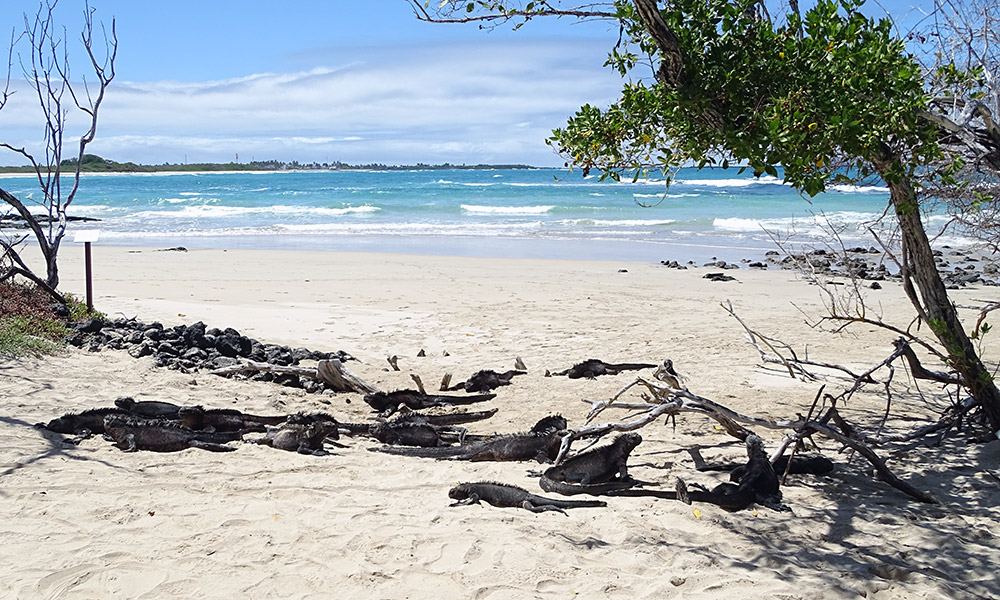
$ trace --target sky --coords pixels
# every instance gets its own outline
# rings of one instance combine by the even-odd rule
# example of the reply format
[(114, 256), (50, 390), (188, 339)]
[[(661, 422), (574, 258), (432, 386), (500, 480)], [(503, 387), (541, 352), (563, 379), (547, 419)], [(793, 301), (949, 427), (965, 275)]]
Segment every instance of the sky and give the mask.
[[(484, 31), (473, 25), (426, 24), (417, 20), (406, 0), (283, 0), (202, 1), (90, 0), (97, 21), (109, 27), (113, 17), (119, 42), (115, 79), (100, 113), (98, 135), (87, 151), (115, 160), (156, 164), (264, 160), (401, 164), (450, 162), (454, 164), (507, 163), (559, 166), (564, 162), (545, 142), (552, 129), (561, 126), (583, 103), (605, 106), (617, 98), (623, 80), (602, 64), (618, 37), (618, 29), (605, 21), (580, 23), (564, 19), (536, 19), (514, 32), (508, 24)], [(17, 90), (0, 113), (2, 140), (41, 153), (42, 128), (36, 100), (16, 79), (20, 75), (15, 54), (12, 88)], [(59, 0), (56, 17), (69, 35), (71, 51), (78, 52), (84, 0)], [(35, 14), (38, 0), (1, 0), (0, 36), (23, 22), (24, 13)], [(882, 5), (895, 14), (911, 11), (906, 0), (889, 0)], [(78, 54), (70, 54), (75, 76), (85, 75), (85, 64)], [(80, 137), (82, 122), (73, 115), (68, 136)], [(0, 156), (0, 164), (21, 164), (18, 155)]]

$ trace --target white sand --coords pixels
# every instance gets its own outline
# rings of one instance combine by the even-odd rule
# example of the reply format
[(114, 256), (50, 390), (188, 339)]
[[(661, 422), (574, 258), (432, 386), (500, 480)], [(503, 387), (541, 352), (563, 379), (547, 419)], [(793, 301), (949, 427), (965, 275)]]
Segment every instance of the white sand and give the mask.
[[(376, 444), (358, 437), (326, 457), (301, 456), (243, 442), (236, 452), (124, 453), (97, 437), (72, 447), (32, 425), (68, 412), (112, 404), (119, 395), (268, 413), (325, 409), (350, 422), (373, 417), (358, 395), (310, 395), (277, 386), (153, 368), (151, 358), (136, 360), (123, 353), (72, 351), (57, 357), (0, 362), (0, 583), (0, 598), (226, 598), (240, 596), (294, 598), (655, 598), (982, 597), (997, 593), (999, 483), (982, 468), (997, 469), (1000, 442), (968, 447), (959, 434), (939, 449), (880, 449), (897, 473), (945, 502), (941, 507), (918, 504), (871, 477), (865, 461), (846, 462), (833, 444), (817, 439), (839, 467), (831, 476), (793, 476), (783, 490), (790, 514), (761, 508), (731, 514), (712, 506), (639, 498), (610, 498), (608, 508), (542, 514), (484, 506), (450, 507), (446, 491), (457, 482), (493, 479), (542, 493), (527, 471), (538, 464), (466, 463), (399, 457), (365, 451)], [(542, 377), (591, 356), (613, 362), (657, 362), (671, 357), (694, 392), (750, 414), (787, 417), (806, 412), (821, 384), (796, 382), (774, 368), (764, 368), (736, 322), (718, 306), (728, 298), (751, 326), (809, 350), (810, 357), (864, 368), (890, 354), (893, 335), (865, 326), (837, 336), (809, 327), (804, 320), (824, 314), (819, 290), (789, 272), (730, 271), (739, 282), (715, 283), (702, 278), (707, 269), (678, 271), (651, 264), (444, 258), (376, 254), (195, 250), (185, 253), (95, 247), (95, 304), (109, 315), (233, 328), (262, 341), (350, 353), (363, 361), (348, 366), (380, 389), (412, 387), (411, 372), (433, 388), (446, 371), (460, 380), (482, 368), (509, 369), (520, 355), (530, 369), (487, 406), (500, 409), (492, 420), (469, 426), (474, 432), (521, 431), (546, 414), (561, 413), (579, 427), (588, 408), (580, 399), (606, 399), (634, 378), (629, 373), (590, 381)], [(633, 476), (672, 488), (675, 476), (710, 485), (722, 477), (695, 471), (687, 449), (698, 446), (707, 459), (740, 460), (742, 448), (706, 419), (686, 414), (673, 426), (648, 425), (630, 463)], [(894, 391), (895, 429), (916, 428), (931, 412), (900, 367)], [(888, 321), (906, 328), (913, 313), (896, 283), (865, 293)], [(862, 425), (877, 423), (885, 402), (875, 393), (854, 397), (844, 415)], [(69, 245), (62, 252), (63, 290), (82, 293), (82, 251)], [(958, 302), (995, 297), (992, 289), (957, 291)], [(400, 372), (387, 371), (389, 355), (399, 355)], [(846, 381), (833, 378), (826, 391), (842, 390)], [(773, 448), (781, 433), (760, 432)]]

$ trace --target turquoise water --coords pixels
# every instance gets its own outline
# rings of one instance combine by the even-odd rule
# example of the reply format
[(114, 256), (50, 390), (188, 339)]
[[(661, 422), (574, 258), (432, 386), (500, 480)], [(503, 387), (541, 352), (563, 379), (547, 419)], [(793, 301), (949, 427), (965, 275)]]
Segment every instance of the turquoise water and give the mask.
[[(775, 178), (737, 175), (735, 170), (683, 169), (668, 190), (662, 179), (617, 183), (560, 170), (329, 171), (312, 172), (85, 175), (70, 214), (101, 219), (101, 223), (73, 224), (78, 229), (101, 229), (101, 243), (122, 245), (386, 251), (458, 255), (649, 260), (756, 257), (775, 247), (769, 233), (795, 243), (821, 244), (830, 237), (824, 225), (832, 222), (849, 244), (874, 244), (864, 228), (884, 211), (889, 195), (881, 186), (840, 187), (808, 201)], [(0, 186), (24, 199), (39, 195), (31, 177), (0, 178)]]

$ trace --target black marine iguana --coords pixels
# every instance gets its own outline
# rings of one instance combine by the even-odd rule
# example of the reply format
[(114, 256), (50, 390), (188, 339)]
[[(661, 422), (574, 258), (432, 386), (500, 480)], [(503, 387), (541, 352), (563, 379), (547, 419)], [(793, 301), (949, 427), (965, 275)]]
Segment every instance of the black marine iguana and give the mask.
[[(430, 414), (414, 412), (405, 413), (398, 418), (408, 415), (416, 415), (426, 422), (435, 426), (445, 426), (469, 423), (484, 420), (490, 418), (496, 414), (498, 409), (494, 408), (487, 411), (476, 411), (442, 414)], [(340, 422), (341, 432), (348, 435), (370, 435), (372, 427), (380, 421), (375, 422), (357, 423)]]
[(594, 500), (571, 500), (551, 499), (533, 494), (522, 488), (506, 484), (492, 482), (460, 483), (449, 491), (449, 497), (457, 501), (450, 506), (456, 506), (472, 504), (479, 504), (482, 500), (496, 507), (516, 507), (523, 508), (532, 512), (557, 511), (565, 513), (564, 509), (583, 507), (606, 507), (606, 502)]
[(105, 417), (104, 422), (105, 436), (115, 443), (123, 451), (130, 452), (145, 450), (160, 452), (170, 452), (193, 448), (222, 452), (235, 451), (235, 447), (224, 445), (225, 443), (242, 439), (240, 432), (223, 432), (213, 433), (193, 431), (181, 426), (175, 421), (163, 419), (150, 419), (127, 415), (118, 415), (112, 414)]
[[(807, 456), (795, 455), (791, 460), (791, 468), (787, 470), (789, 474), (807, 474), (820, 475), (832, 472), (835, 467), (834, 463), (827, 457), (816, 455)], [(736, 482), (741, 478), (746, 468), (746, 464), (727, 463), (710, 465), (702, 463), (695, 466), (698, 471), (728, 471), (730, 475), (730, 480)], [(787, 469), (789, 461), (789, 455), (781, 455), (772, 465), (774, 471), (779, 474), (783, 474)]]
[(276, 426), (286, 421), (287, 415), (275, 416), (264, 416), (248, 414), (232, 409), (206, 409), (200, 406), (183, 406), (178, 409), (177, 418), (184, 427), (194, 430), (259, 432), (265, 432), (267, 426)]
[(382, 443), (411, 446), (430, 447), (448, 446), (453, 441), (463, 442), (466, 432), (465, 428), (449, 425), (434, 425), (423, 415), (416, 413), (408, 413), (387, 421), (383, 420), (372, 424), (369, 428), (370, 435)]
[(121, 397), (115, 400), (115, 404), (118, 408), (138, 417), (149, 418), (161, 418), (176, 419), (180, 406), (169, 402), (153, 401), (137, 401), (130, 397)]
[[(561, 415), (558, 414), (554, 415), (548, 415), (542, 418), (526, 432), (530, 434), (542, 435), (554, 432), (560, 432), (566, 430), (568, 425), (567, 420)], [(499, 434), (482, 435), (476, 434), (470, 434), (465, 436), (463, 443), (471, 443), (484, 441), (497, 438)]]
[(93, 434), (105, 434), (104, 423), (104, 418), (109, 415), (126, 415), (126, 412), (116, 407), (103, 407), (83, 411), (79, 413), (69, 413), (45, 423), (37, 423), (36, 427), (43, 428), (57, 433), (70, 434), (75, 434), (81, 437), (69, 441), (73, 443), (79, 443), (80, 439), (84, 439)]
[(652, 490), (623, 490), (614, 492), (610, 495), (623, 496), (647, 496), (680, 500), (688, 504), (694, 501), (712, 503), (728, 511), (737, 511), (756, 503), (780, 511), (789, 510), (781, 502), (781, 496), (779, 480), (764, 449), (763, 441), (757, 436), (752, 434), (746, 437), (746, 445), (748, 460), (737, 483), (721, 483), (709, 491), (700, 485), (698, 490), (690, 490), (682, 479), (678, 478), (675, 492)]
[(463, 389), (468, 393), (480, 392), (487, 393), (498, 387), (511, 384), (511, 381), (514, 376), (528, 373), (523, 370), (512, 370), (501, 373), (491, 370), (480, 370), (465, 381), (452, 386), (449, 390), (453, 390)]
[(391, 392), (377, 392), (365, 395), (363, 400), (377, 412), (395, 411), (398, 406), (402, 404), (414, 410), (447, 405), (462, 405), (491, 400), (495, 398), (496, 394), (486, 394), (474, 396), (429, 395), (413, 390), (404, 389)]
[(269, 445), (275, 448), (305, 454), (313, 454), (318, 456), (327, 454), (323, 447), (324, 441), (328, 436), (334, 439), (339, 439), (339, 423), (329, 415), (318, 413), (310, 414), (299, 413), (288, 416), (284, 423), (276, 427), (269, 428), (266, 437), (256, 440), (257, 444)]
[(535, 460), (539, 462), (551, 462), (557, 455), (561, 444), (562, 432), (565, 428), (565, 418), (549, 416), (542, 419), (535, 427), (532, 432), (493, 436), (461, 446), (452, 446), (433, 448), (408, 448), (391, 446), (371, 449), (371, 450), (392, 454), (416, 457), (474, 461), (512, 461)]
[(641, 483), (627, 475), (627, 460), (632, 450), (642, 442), (642, 437), (636, 433), (625, 433), (617, 436), (611, 444), (586, 451), (567, 459), (561, 464), (551, 467), (544, 472), (539, 483), (542, 490), (567, 495), (574, 495), (584, 493), (595, 495), (633, 487)]
[(638, 370), (657, 367), (655, 364), (641, 363), (629, 363), (613, 364), (604, 362), (598, 359), (590, 359), (581, 362), (566, 370), (552, 374), (556, 376), (566, 376), (571, 379), (585, 378), (590, 379), (594, 379), (598, 376), (605, 375), (615, 375), (626, 370)]

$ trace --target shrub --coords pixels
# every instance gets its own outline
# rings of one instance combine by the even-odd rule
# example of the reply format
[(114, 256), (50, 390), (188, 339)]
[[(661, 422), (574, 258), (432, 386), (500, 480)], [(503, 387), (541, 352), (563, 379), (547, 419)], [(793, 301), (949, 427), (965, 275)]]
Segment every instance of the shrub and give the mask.
[(69, 318), (60, 316), (60, 312), (66, 314), (49, 296), (35, 286), (7, 281), (0, 284), (0, 357), (15, 357), (28, 355), (51, 354), (64, 346), (64, 341), (69, 331), (68, 323), (85, 318), (104, 317), (101, 313), (90, 311), (76, 299), (68, 297)]

